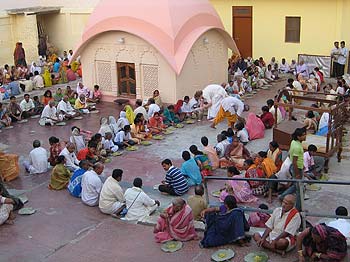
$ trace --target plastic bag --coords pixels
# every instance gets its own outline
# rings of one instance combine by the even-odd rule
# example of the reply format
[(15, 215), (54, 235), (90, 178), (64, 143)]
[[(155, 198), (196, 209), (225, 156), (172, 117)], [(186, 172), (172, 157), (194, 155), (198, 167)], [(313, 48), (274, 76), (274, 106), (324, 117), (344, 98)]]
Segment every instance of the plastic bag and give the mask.
[(259, 118), (254, 114), (249, 112), (245, 128), (247, 129), (249, 136), (250, 140), (259, 139), (264, 137), (264, 133), (265, 127), (263, 123), (260, 118)]

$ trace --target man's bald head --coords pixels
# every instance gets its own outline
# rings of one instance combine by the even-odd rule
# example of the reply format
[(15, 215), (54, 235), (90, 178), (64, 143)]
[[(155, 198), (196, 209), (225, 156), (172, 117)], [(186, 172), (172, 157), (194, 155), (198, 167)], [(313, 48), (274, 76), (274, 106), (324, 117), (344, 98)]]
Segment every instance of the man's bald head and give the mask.
[(295, 195), (289, 194), (285, 196), (284, 199), (285, 201), (289, 203), (294, 205), (296, 201), (296, 199)]
[(285, 196), (282, 202), (282, 211), (285, 213), (291, 210), (294, 206), (296, 201), (296, 197), (293, 195), (290, 194)]

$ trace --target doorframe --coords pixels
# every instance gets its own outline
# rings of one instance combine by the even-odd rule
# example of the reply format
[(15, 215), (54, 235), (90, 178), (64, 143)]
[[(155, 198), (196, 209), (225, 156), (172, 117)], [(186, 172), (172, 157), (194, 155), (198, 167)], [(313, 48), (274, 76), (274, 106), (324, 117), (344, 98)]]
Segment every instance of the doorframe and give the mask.
[[(235, 42), (234, 35), (234, 18), (238, 17), (242, 17), (251, 18), (251, 47), (250, 54), (251, 52), (251, 57), (253, 57), (253, 6), (232, 6), (232, 17), (231, 15), (232, 23), (232, 38)], [(249, 9), (249, 13), (247, 14), (239, 14), (235, 13), (235, 9), (239, 9), (237, 8), (242, 8)]]
[[(136, 72), (136, 64), (131, 62), (124, 62), (118, 61), (120, 62), (116, 62), (116, 67), (117, 79), (118, 91), (118, 95), (119, 97), (136, 98), (137, 94), (137, 89)], [(129, 94), (123, 94), (121, 91), (121, 87), (120, 83), (121, 83), (119, 74), (119, 70), (120, 66), (118, 66), (118, 64), (122, 64), (126, 65), (127, 69), (126, 68), (127, 72), (129, 69), (128, 65), (132, 64), (133, 66), (134, 64), (134, 69), (135, 77), (134, 82), (135, 80), (135, 94), (127, 93)], [(130, 92), (130, 88), (128, 85), (127, 87), (127, 89), (128, 87)], [(130, 81), (129, 79), (128, 82)]]

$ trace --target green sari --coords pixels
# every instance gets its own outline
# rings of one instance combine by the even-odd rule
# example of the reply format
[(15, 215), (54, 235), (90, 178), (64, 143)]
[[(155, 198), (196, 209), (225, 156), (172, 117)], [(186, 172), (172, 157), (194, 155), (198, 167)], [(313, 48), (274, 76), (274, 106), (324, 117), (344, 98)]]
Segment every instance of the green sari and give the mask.
[(65, 164), (57, 164), (53, 169), (52, 171), (51, 178), (49, 186), (52, 189), (56, 190), (60, 190), (66, 188), (69, 182), (71, 175), (70, 171), (63, 165)]
[(178, 117), (176, 116), (174, 112), (172, 112), (167, 108), (165, 108), (163, 113), (164, 119), (163, 118), (163, 123), (167, 125), (171, 125), (173, 123), (178, 124), (176, 123), (180, 123), (180, 121)]

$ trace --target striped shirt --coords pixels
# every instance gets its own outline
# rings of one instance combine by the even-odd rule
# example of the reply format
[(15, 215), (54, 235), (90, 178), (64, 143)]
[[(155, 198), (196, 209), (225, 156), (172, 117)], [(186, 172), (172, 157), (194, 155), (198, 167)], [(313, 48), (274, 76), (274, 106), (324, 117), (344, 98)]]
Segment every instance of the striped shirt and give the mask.
[(171, 166), (167, 172), (166, 175), (165, 179), (166, 183), (167, 183), (172, 186), (176, 194), (181, 195), (182, 195), (188, 191), (189, 187), (186, 179), (182, 173), (181, 170), (173, 166)]

